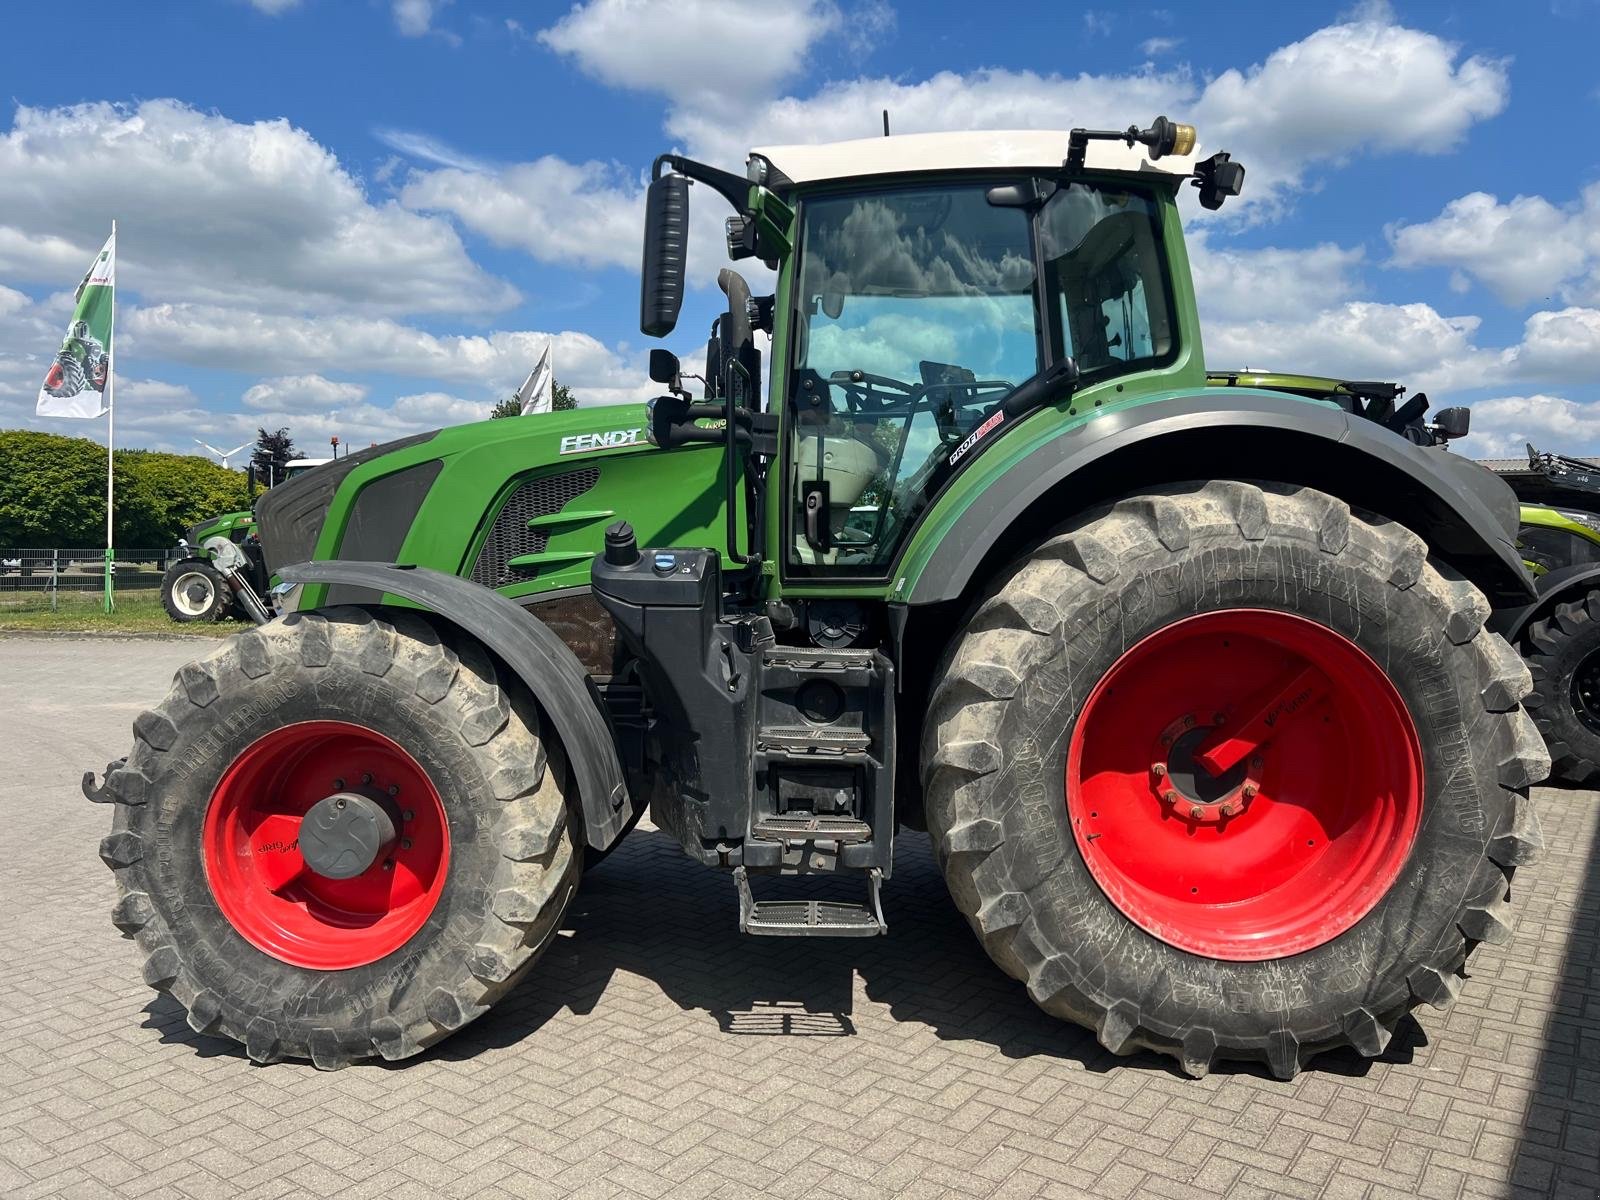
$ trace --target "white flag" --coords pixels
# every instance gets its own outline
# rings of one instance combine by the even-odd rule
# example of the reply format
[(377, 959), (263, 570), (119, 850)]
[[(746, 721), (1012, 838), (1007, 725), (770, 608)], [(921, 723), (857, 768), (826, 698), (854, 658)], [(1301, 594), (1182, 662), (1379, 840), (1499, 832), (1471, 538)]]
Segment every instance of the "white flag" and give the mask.
[(523, 415), (551, 412), (553, 407), (553, 368), (552, 345), (548, 343), (538, 362), (516, 394)]
[(115, 234), (114, 230), (76, 291), (75, 308), (63, 342), (46, 373), (37, 398), (36, 413), (41, 417), (96, 418), (108, 411), (112, 401), (111, 361), (115, 274)]

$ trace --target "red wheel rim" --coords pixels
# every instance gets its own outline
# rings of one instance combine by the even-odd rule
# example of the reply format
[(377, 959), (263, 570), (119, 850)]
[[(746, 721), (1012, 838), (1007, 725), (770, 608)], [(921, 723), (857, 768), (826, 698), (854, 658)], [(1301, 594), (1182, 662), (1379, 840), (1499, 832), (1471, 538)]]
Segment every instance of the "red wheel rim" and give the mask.
[(1239, 609), (1196, 615), (1150, 634), (1123, 653), (1088, 697), (1069, 743), (1065, 781), (1068, 815), (1082, 858), (1107, 897), (1135, 924), (1171, 946), (1213, 959), (1255, 961), (1294, 955), (1330, 941), (1363, 918), (1394, 883), (1411, 849), (1420, 821), (1423, 770), (1420, 740), (1403, 700), (1383, 671), (1352, 641), (1305, 617), (1268, 610)]
[[(293, 965), (322, 970), (348, 969), (377, 961), (403, 946), (427, 921), (444, 889), (451, 845), (441, 796), (419, 764), (396, 743), (372, 730), (341, 721), (314, 721), (285, 726), (253, 742), (226, 770), (211, 797), (201, 834), (206, 877), (219, 907), (236, 931), (259, 950)], [(306, 813), (323, 798), (346, 791), (370, 797), (395, 815), (396, 837), (360, 875), (343, 879), (329, 878), (310, 869), (299, 851), (300, 824)]]

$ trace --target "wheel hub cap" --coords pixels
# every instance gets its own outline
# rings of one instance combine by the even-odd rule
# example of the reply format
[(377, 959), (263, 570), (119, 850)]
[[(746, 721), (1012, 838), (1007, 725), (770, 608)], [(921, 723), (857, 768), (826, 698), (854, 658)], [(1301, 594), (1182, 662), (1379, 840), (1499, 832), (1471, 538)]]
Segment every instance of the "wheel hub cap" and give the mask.
[(339, 971), (377, 961), (399, 949), (425, 925), (444, 892), (450, 857), (450, 833), (441, 797), (421, 765), (396, 743), (373, 730), (344, 721), (311, 721), (285, 726), (254, 741), (225, 771), (208, 804), (200, 840), (206, 876), (219, 909), (238, 933), (262, 952), (299, 967)]
[(1084, 862), (1108, 899), (1141, 929), (1179, 949), (1218, 960), (1257, 961), (1297, 954), (1334, 939), (1364, 917), (1396, 880), (1420, 827), (1424, 759), (1414, 723), (1391, 680), (1356, 643), (1306, 617), (1268, 610), (1223, 610), (1179, 621), (1143, 638), (1120, 656), (1086, 699), (1069, 740), (1065, 777), (1068, 818)]
[(353, 878), (367, 871), (396, 838), (400, 821), (379, 801), (358, 793), (341, 791), (318, 801), (306, 814), (300, 823), (299, 846), (307, 869), (325, 878), (339, 880)]

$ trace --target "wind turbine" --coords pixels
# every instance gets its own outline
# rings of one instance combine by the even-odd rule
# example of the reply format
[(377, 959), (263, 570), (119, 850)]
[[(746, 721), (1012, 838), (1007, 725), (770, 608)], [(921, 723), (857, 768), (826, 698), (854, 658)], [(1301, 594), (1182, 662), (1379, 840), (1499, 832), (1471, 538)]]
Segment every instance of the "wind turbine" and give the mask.
[(231, 457), (254, 444), (254, 440), (246, 442), (228, 451), (221, 450), (199, 439), (193, 439), (201, 446), (220, 459), (220, 465), (227, 469)]

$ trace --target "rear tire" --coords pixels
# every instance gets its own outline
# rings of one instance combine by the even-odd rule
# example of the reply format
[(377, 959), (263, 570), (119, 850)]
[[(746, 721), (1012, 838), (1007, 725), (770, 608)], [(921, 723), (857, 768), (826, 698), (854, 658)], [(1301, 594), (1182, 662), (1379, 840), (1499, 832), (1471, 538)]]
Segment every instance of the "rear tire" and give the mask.
[[(1506, 642), (1482, 628), (1490, 607), (1479, 590), (1428, 556), (1422, 539), (1400, 525), (1352, 513), (1342, 501), (1308, 489), (1213, 481), (1157, 490), (1089, 515), (1021, 561), (975, 612), (936, 677), (922, 752), (928, 826), (953, 897), (993, 957), (1048, 1012), (1091, 1028), (1113, 1054), (1153, 1049), (1200, 1076), (1217, 1060), (1253, 1060), (1286, 1079), (1319, 1052), (1347, 1045), (1370, 1057), (1383, 1051), (1399, 1019), (1421, 1000), (1442, 1007), (1455, 996), (1472, 946), (1506, 938), (1509, 878), (1540, 846), (1537, 818), (1525, 790), (1549, 768), (1532, 723), (1517, 705), (1529, 687), (1528, 672)], [(1162, 902), (1181, 915), (1168, 927), (1104, 882), (1116, 840), (1092, 848), (1076, 798), (1102, 780), (1067, 762), (1088, 703), (1102, 694), (1100, 683), (1152, 636), (1198, 614), (1264, 612), (1266, 621), (1313, 627), (1353, 663), (1367, 663), (1414, 723), (1418, 758), (1409, 849), (1393, 834), (1386, 877), (1367, 899), (1300, 927), (1295, 949), (1263, 953), (1241, 938), (1201, 953), (1228, 904), (1182, 913), (1213, 858), (1184, 862), (1184, 841), (1152, 886), (1190, 871)], [(1313, 796), (1328, 807), (1330, 844), (1362, 805), (1386, 800), (1322, 790), (1290, 760), (1266, 763), (1260, 794), (1281, 813), (1303, 817)], [(1367, 718), (1358, 706), (1304, 708), (1294, 720), (1334, 722), (1302, 729), (1320, 763), (1345, 780), (1374, 780), (1370, 763), (1340, 772), (1340, 745), (1365, 745), (1380, 759), (1391, 742), (1355, 736)], [(1151, 806), (1153, 836), (1223, 835), (1161, 811), (1160, 793), (1139, 797), (1146, 775), (1133, 770), (1127, 804)], [(1232, 667), (1166, 676), (1234, 708)], [(1168, 721), (1158, 687), (1135, 706), (1123, 701), (1122, 719), (1149, 723), (1153, 745)], [(1288, 869), (1269, 841), (1262, 874)], [(1237, 826), (1273, 809), (1258, 799)], [(1288, 743), (1294, 722), (1286, 718), (1273, 735)], [(1262, 895), (1276, 905), (1285, 892), (1273, 882)], [(1271, 635), (1255, 651), (1279, 651)]]
[(220, 574), (205, 560), (189, 558), (177, 561), (167, 568), (161, 583), (161, 598), (163, 606), (170, 618), (181, 623), (215, 622), (223, 619), (233, 608), (232, 594)]
[[(577, 882), (580, 862), (559, 769), (548, 769), (536, 706), (499, 685), (493, 661), (475, 642), (446, 643), (421, 616), (347, 608), (295, 615), (246, 631), (179, 671), (166, 701), (134, 722), (135, 748), (95, 797), (115, 801), (113, 831), (99, 848), (119, 887), (112, 921), (140, 945), (146, 982), (186, 1007), (193, 1030), (234, 1039), (258, 1062), (300, 1057), (328, 1069), (373, 1056), (394, 1060), (414, 1055), (482, 1014), (517, 983), (552, 938)], [(295, 860), (306, 835), (277, 810), (304, 811), (306, 795), (363, 789), (379, 803), (391, 803), (401, 833), (361, 876), (330, 883), (306, 864), (277, 881), (270, 873)], [(324, 729), (361, 748), (344, 770)], [(358, 909), (347, 884), (378, 911)], [(421, 880), (401, 907), (401, 884)], [(384, 794), (392, 776), (405, 784)], [(249, 786), (233, 786), (247, 768)]]
[(1551, 780), (1583, 788), (1600, 781), (1600, 592), (1590, 592), (1580, 600), (1559, 604), (1547, 619), (1530, 625), (1523, 638), (1523, 654), (1531, 673), (1533, 688), (1525, 703), (1543, 738), (1552, 759)]

